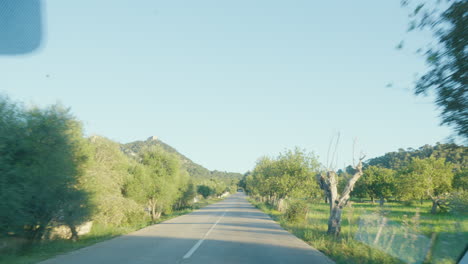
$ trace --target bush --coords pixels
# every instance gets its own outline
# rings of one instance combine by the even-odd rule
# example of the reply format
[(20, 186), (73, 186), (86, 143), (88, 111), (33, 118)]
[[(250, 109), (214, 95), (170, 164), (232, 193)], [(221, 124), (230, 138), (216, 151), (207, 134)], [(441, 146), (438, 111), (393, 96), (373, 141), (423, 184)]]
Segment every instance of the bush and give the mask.
[(37, 108), (25, 109), (0, 96), (0, 236), (9, 235), (17, 236), (30, 241), (40, 240), (47, 229), (48, 224), (54, 220), (70, 226), (76, 226), (88, 220), (90, 212), (90, 205), (88, 201), (88, 193), (78, 186), (88, 159), (81, 123), (74, 118), (67, 109), (59, 105), (54, 105), (43, 109)]
[(460, 214), (467, 214), (468, 202), (468, 191), (462, 190), (459, 191), (451, 194), (448, 199), (448, 205), (450, 212)]
[(208, 186), (204, 185), (201, 185), (197, 186), (197, 193), (203, 196), (205, 199), (214, 194), (214, 190), (213, 190)]
[(142, 222), (148, 221), (147, 214), (144, 210), (144, 208), (134, 201), (130, 199), (115, 195), (106, 195), (99, 198), (101, 198), (97, 206), (95, 214), (93, 216), (93, 220), (98, 224), (106, 226), (111, 226), (115, 227), (120, 226), (132, 226), (138, 224)]
[(308, 205), (306, 201), (300, 200), (295, 200), (297, 201), (292, 201), (290, 202), (286, 211), (283, 216), (283, 219), (290, 222), (298, 222), (303, 221), (306, 219), (309, 209)]

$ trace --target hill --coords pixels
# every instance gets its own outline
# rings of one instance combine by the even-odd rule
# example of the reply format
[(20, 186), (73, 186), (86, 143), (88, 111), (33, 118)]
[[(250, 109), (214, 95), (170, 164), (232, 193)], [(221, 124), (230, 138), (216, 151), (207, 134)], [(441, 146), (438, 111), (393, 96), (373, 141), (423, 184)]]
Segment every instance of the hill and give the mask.
[(241, 173), (217, 171), (218, 170), (211, 171), (204, 167), (194, 162), (176, 150), (176, 149), (165, 143), (156, 137), (153, 136), (144, 141), (136, 141), (124, 144), (121, 144), (121, 150), (126, 154), (130, 156), (136, 156), (140, 152), (146, 148), (153, 146), (158, 146), (162, 148), (168, 152), (176, 154), (180, 159), (182, 161), (182, 165), (194, 179), (204, 180), (205, 179), (213, 179), (211, 178), (222, 180), (239, 180), (243, 177)]
[(412, 158), (427, 158), (431, 157), (440, 158), (445, 158), (447, 162), (453, 163), (455, 169), (458, 170), (466, 169), (468, 166), (468, 147), (451, 143), (447, 144), (436, 143), (436, 146), (424, 145), (417, 149), (407, 148), (409, 149), (399, 149), (398, 151), (386, 153), (385, 155), (373, 158), (367, 161), (367, 165), (380, 166), (391, 169), (397, 170), (406, 165), (410, 162)]

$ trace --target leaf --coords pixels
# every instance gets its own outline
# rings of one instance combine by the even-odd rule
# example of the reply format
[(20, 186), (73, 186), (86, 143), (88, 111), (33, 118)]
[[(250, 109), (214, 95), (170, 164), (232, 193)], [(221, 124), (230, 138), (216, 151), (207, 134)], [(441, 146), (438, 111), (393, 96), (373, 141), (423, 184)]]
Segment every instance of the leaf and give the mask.
[(415, 15), (417, 15), (421, 10), (424, 6), (426, 4), (419, 4), (415, 9), (413, 13)]
[(400, 41), (400, 42), (395, 48), (398, 50), (402, 50), (404, 46), (404, 41)]

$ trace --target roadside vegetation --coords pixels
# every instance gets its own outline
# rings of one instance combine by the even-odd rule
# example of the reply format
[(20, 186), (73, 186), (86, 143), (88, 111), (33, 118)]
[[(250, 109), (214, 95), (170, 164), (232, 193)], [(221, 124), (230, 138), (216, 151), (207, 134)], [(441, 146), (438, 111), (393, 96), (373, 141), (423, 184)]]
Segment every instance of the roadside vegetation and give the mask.
[(210, 198), (208, 199), (203, 199), (195, 203), (189, 208), (174, 211), (170, 214), (164, 215), (154, 222), (143, 222), (132, 225), (113, 227), (115, 226), (104, 225), (98, 224), (93, 227), (90, 233), (80, 236), (79, 240), (75, 241), (68, 239), (64, 239), (44, 240), (29, 247), (23, 248), (20, 252), (16, 251), (6, 251), (0, 255), (0, 264), (32, 264), (49, 258), (98, 243), (122, 235), (135, 231), (150, 225), (159, 223), (191, 212), (194, 210), (202, 208), (208, 205), (222, 200), (222, 198)]
[[(329, 256), (338, 263), (455, 263), (464, 252), (467, 246), (468, 236), (468, 195), (466, 182), (468, 148), (451, 144), (438, 144), (434, 146), (426, 145), (418, 149), (401, 150), (362, 162), (362, 174), (354, 185), (350, 194), (352, 198), (344, 203), (338, 215), (331, 213), (341, 198), (339, 194), (330, 200), (327, 190), (322, 188), (323, 175), (330, 174), (330, 170), (319, 165), (314, 155), (298, 149), (280, 154), (276, 157), (264, 157), (259, 159), (253, 171), (246, 174), (240, 183), (250, 196), (250, 201), (259, 208), (269, 214), (285, 228)], [(357, 171), (354, 165), (341, 170), (332, 171), (336, 177), (324, 180), (331, 186), (335, 180), (336, 193), (345, 193)], [(337, 225), (330, 233), (330, 223)]]
[[(346, 207), (344, 211), (341, 236), (337, 238), (327, 235), (328, 204), (311, 202), (307, 205), (307, 216), (298, 216), (296, 220), (291, 221), (285, 214), (276, 210), (273, 206), (250, 199), (254, 205), (271, 216), (284, 228), (317, 249), (321, 251), (338, 263), (422, 263), (410, 260), (415, 258), (410, 252), (400, 256), (403, 260), (389, 254), (385, 250), (399, 251), (401, 247), (407, 247), (408, 251), (421, 250), (411, 237), (405, 238), (388, 243), (395, 228), (399, 231), (399, 236), (404, 237), (404, 229), (414, 230), (412, 234), (420, 234), (426, 237), (429, 242), (435, 233), (435, 244), (431, 245), (431, 252), (424, 258), (423, 263), (455, 263), (459, 256), (464, 252), (468, 235), (468, 221), (466, 216), (448, 213), (435, 215), (431, 214), (426, 210), (430, 207), (430, 202), (426, 202), (421, 206), (408, 206), (401, 203), (393, 202), (387, 203), (383, 209), (369, 201), (352, 203), (352, 206)], [(369, 224), (368, 231), (380, 223), (382, 212), (388, 220), (382, 238), (382, 244), (374, 245), (373, 241), (369, 244), (359, 241), (357, 237), (368, 230), (361, 227), (359, 222)]]
[(186, 169), (188, 161), (175, 151), (169, 151), (149, 140), (139, 145), (137, 152), (125, 153), (121, 144), (99, 136), (84, 137), (81, 123), (62, 105), (54, 105), (43, 108), (27, 108), (4, 97), (0, 98), (0, 263), (15, 263), (16, 256), (27, 264), (36, 259), (85, 246), (118, 235), (185, 213), (229, 192), (235, 192), (240, 174), (204, 171), (200, 172), (194, 178)]

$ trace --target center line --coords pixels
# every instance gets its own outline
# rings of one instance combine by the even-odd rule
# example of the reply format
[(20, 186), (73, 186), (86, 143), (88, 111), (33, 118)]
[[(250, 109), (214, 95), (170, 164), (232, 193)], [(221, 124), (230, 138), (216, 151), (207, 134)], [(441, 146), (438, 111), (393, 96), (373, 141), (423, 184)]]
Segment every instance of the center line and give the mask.
[(207, 232), (203, 237), (203, 238), (198, 241), (183, 257), (183, 259), (187, 259), (191, 257), (191, 256), (198, 248), (203, 242), (205, 239), (215, 227), (224, 216), (226, 214), (226, 210), (214, 224)]

